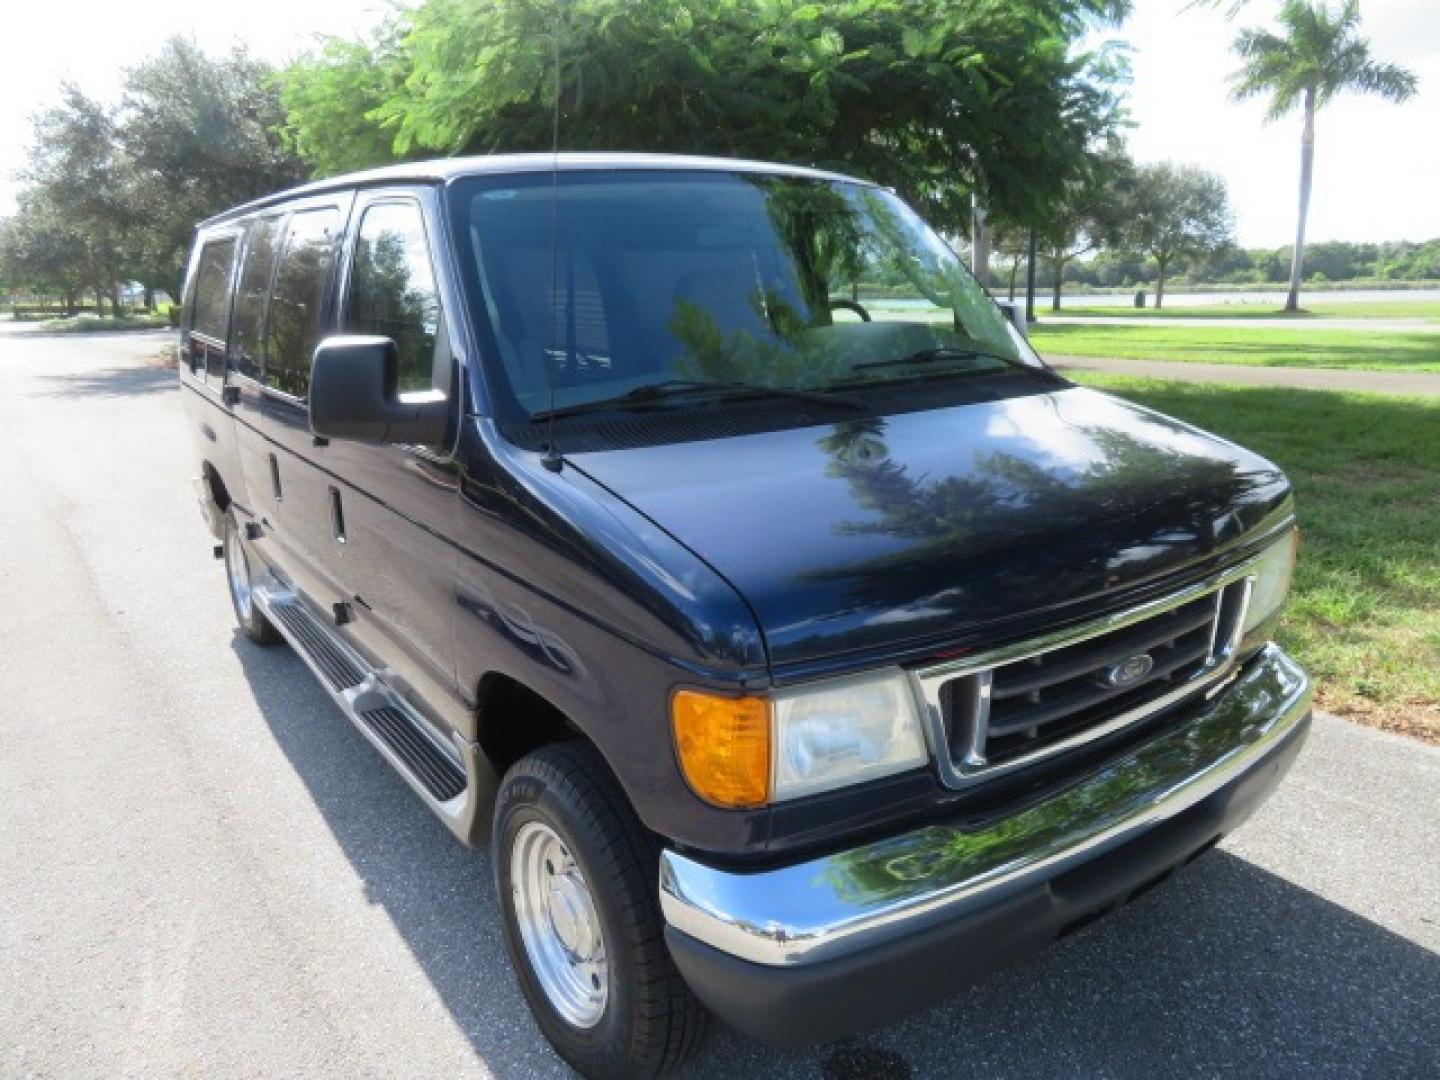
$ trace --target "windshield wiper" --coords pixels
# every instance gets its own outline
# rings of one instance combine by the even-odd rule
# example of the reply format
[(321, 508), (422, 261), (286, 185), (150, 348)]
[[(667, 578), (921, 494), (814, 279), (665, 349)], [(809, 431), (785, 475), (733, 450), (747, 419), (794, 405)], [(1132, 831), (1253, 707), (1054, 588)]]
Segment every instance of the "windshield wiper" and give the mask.
[(856, 364), (851, 370), (856, 371), (879, 368), (926, 365), (945, 360), (969, 360), (984, 356), (1004, 361), (1003, 357), (968, 349), (941, 346), (923, 349), (903, 356)]
[(674, 379), (641, 385), (616, 396), (578, 403), (531, 414), (532, 422), (618, 409), (649, 408), (680, 397), (763, 398), (784, 398), (856, 411), (865, 409), (860, 403), (824, 392), (736, 381), (716, 381)]

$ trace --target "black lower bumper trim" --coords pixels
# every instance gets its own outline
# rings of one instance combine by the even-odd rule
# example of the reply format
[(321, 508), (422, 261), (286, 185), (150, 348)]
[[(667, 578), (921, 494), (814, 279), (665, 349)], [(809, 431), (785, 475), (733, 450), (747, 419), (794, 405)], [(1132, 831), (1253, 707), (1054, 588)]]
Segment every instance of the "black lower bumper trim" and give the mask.
[(1237, 779), (1173, 818), (1118, 847), (992, 905), (914, 934), (840, 959), (790, 967), (769, 966), (738, 959), (667, 926), (666, 941), (685, 980), (707, 1006), (728, 1023), (756, 1039), (779, 1045), (806, 1045), (835, 1039), (921, 1009), (987, 974), (1101, 916), (1149, 889), (1179, 866), (1203, 853), (1247, 818), (1273, 790), (1297, 755), (1311, 724), (1308, 714), (1272, 751)]

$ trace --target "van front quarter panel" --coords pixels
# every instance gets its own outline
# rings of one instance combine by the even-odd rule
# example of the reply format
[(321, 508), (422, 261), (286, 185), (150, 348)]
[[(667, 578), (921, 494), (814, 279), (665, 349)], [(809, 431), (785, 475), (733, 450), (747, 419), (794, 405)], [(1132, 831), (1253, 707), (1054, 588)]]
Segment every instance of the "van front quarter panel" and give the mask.
[[(751, 612), (733, 588), (703, 562), (619, 499), (572, 467), (550, 472), (538, 454), (521, 450), (501, 439), (489, 420), (474, 417), (466, 423), (461, 444), (461, 536), (463, 550), (457, 592), (457, 662), (460, 687), (473, 693), (492, 672), (514, 679), (559, 709), (604, 755), (642, 819), (656, 833), (704, 850), (741, 851), (763, 845), (768, 811), (724, 811), (706, 805), (687, 789), (675, 762), (669, 715), (670, 694), (678, 686), (701, 686), (734, 693), (763, 688), (768, 680), (762, 639)], [(514, 723), (514, 719), (481, 711), (478, 725)]]

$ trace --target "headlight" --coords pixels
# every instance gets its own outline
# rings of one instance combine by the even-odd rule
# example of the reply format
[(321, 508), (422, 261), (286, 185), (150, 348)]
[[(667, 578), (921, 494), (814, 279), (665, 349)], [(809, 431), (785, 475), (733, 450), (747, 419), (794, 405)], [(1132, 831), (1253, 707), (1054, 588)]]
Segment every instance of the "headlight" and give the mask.
[(799, 690), (781, 692), (773, 698), (775, 752), (773, 797), (779, 801), (889, 775), (924, 764), (928, 756), (911, 689), (903, 673), (895, 671), (853, 677)]
[(1290, 590), (1294, 567), (1298, 540), (1298, 531), (1292, 529), (1289, 533), (1271, 545), (1259, 559), (1253, 568), (1254, 582), (1242, 631), (1242, 637), (1277, 613), (1283, 606)]
[(672, 718), (677, 756), (687, 782), (698, 795), (716, 805), (734, 808), (753, 807), (875, 779), (925, 764), (928, 753), (912, 693), (904, 673), (894, 670), (827, 681), (765, 697), (727, 697), (683, 689), (672, 698)]

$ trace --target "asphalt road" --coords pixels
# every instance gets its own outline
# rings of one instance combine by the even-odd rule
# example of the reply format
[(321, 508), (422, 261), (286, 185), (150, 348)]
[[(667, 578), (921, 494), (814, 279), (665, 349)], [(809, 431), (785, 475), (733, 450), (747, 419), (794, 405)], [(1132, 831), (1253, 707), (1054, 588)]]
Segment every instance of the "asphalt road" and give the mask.
[[(289, 651), (256, 649), (234, 634), (223, 581), (187, 486), (193, 463), (173, 374), (145, 362), (164, 336), (62, 337), (7, 333), (0, 329), (0, 1077), (529, 1076), (563, 1074), (526, 1012), (505, 961), (485, 857), (461, 849), (362, 740)], [(781, 1054), (721, 1030), (693, 1075), (829, 1077), (982, 1076), (1435, 1076), (1440, 1054), (1440, 751), (1321, 717), (1309, 746), (1282, 791), (1246, 828), (1167, 884), (1106, 920), (924, 1014), (844, 1044)]]

